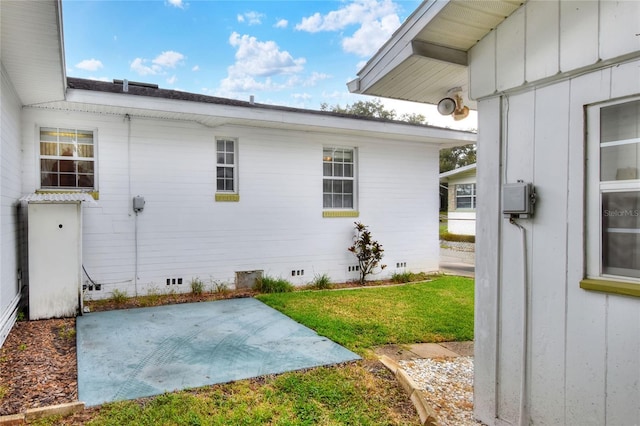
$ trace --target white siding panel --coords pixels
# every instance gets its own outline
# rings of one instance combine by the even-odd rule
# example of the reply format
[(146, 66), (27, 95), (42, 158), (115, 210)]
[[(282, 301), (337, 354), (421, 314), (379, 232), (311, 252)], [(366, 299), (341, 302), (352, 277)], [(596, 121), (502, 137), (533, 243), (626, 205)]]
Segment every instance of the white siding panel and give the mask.
[(584, 191), (584, 105), (605, 100), (609, 96), (610, 80), (609, 70), (593, 73), (571, 80), (569, 131), (570, 148), (568, 210), (567, 220), (568, 226), (568, 251), (567, 264), (568, 272), (566, 336), (567, 336), (565, 361), (566, 375), (566, 417), (568, 424), (605, 425), (604, 401), (606, 350), (606, 322), (605, 299), (604, 295), (585, 291), (579, 288), (579, 281), (584, 278), (584, 258), (585, 254)]
[(608, 352), (606, 369), (607, 373), (606, 402), (606, 425), (640, 425), (640, 310), (637, 299), (617, 296), (608, 296), (607, 342)]
[(497, 35), (496, 46), (496, 82), (497, 90), (500, 91), (522, 85), (525, 81), (525, 9), (521, 8), (513, 13), (509, 18), (502, 23), (496, 31)]
[(470, 97), (476, 100), (486, 96), (493, 95), (496, 91), (496, 32), (492, 31), (472, 48), (469, 52)]
[(1, 237), (0, 254), (0, 343), (1, 346), (15, 320), (15, 311), (18, 299), (16, 297), (20, 292), (17, 273), (19, 267), (18, 260), (19, 241), (18, 230), (18, 219), (16, 204), (20, 196), (21, 183), (20, 162), (20, 117), (21, 105), (11, 83), (0, 63), (0, 88), (2, 95), (0, 99), (0, 190), (0, 233)]
[[(114, 288), (126, 290), (129, 295), (151, 291), (189, 291), (188, 281), (196, 277), (206, 281), (214, 280), (233, 285), (236, 271), (263, 269), (266, 274), (288, 278), (297, 285), (309, 283), (316, 273), (328, 273), (335, 282), (358, 278), (356, 272), (348, 272), (347, 267), (356, 264), (355, 257), (346, 249), (351, 243), (354, 220), (360, 220), (369, 226), (374, 236), (385, 248), (385, 263), (405, 262), (410, 271), (432, 271), (438, 268), (437, 186), (438, 150), (424, 145), (401, 141), (380, 142), (374, 139), (322, 133), (224, 126), (213, 129), (189, 122), (131, 118), (131, 138), (127, 136), (128, 123), (121, 117), (28, 109), (24, 128), (31, 133), (25, 140), (25, 148), (33, 160), (37, 157), (33, 135), (36, 123), (77, 127), (78, 123), (98, 130), (100, 196), (98, 206), (84, 209), (84, 263), (92, 279), (104, 285), (103, 290), (90, 293), (93, 298), (108, 297)], [(358, 155), (359, 218), (322, 218), (322, 150), (323, 146), (355, 147)], [(215, 202), (215, 136), (238, 138), (239, 202)], [(131, 198), (134, 194), (146, 197), (145, 209), (136, 217), (131, 210)], [(27, 174), (36, 174), (37, 161), (24, 161)], [(183, 285), (166, 285), (166, 278), (183, 278)], [(32, 179), (24, 189), (30, 193), (38, 187)], [(305, 270), (304, 275), (291, 277), (291, 270)], [(395, 268), (388, 267), (381, 276), (391, 275)], [(137, 289), (135, 284), (137, 228)], [(131, 189), (129, 194), (129, 167)]]
[(598, 60), (598, 41), (599, 1), (579, 0), (577, 1), (561, 1), (560, 4), (560, 67), (562, 72), (573, 70), (578, 68), (596, 63)]
[[(501, 318), (510, 318), (501, 324), (499, 350), (500, 364), (498, 368), (500, 386), (498, 404), (498, 416), (509, 423), (517, 421), (520, 392), (522, 346), (523, 296), (524, 287), (523, 275), (526, 264), (523, 251), (521, 231), (503, 218), (501, 280), (500, 313)], [(511, 183), (521, 180), (532, 183), (534, 175), (534, 122), (530, 118), (534, 116), (535, 98), (532, 92), (509, 97), (509, 108), (504, 113), (508, 118), (509, 124), (504, 148), (505, 164), (507, 164), (505, 183)], [(531, 236), (531, 221), (522, 221), (527, 233)], [(531, 253), (532, 238), (527, 238), (527, 253)]]
[(640, 94), (640, 61), (634, 61), (615, 66), (611, 70), (612, 74), (611, 79), (611, 98), (617, 98), (627, 96), (631, 94)]
[(532, 274), (530, 307), (531, 311), (530, 354), (531, 384), (530, 396), (532, 408), (530, 414), (532, 422), (536, 424), (565, 424), (564, 415), (564, 370), (566, 303), (566, 269), (567, 221), (558, 219), (566, 217), (567, 209), (567, 200), (569, 92), (569, 81), (536, 91), (535, 128), (535, 184), (538, 203), (533, 221), (536, 233), (532, 235), (531, 265), (545, 265), (533, 268)]
[(623, 1), (604, 0), (600, 2), (600, 58), (605, 60), (640, 50), (640, 41), (638, 35), (640, 32), (640, 2), (627, 0)]
[(476, 367), (474, 371), (474, 416), (486, 424), (492, 424), (497, 416), (496, 409), (497, 380), (496, 364), (498, 337), (498, 308), (499, 292), (501, 285), (499, 270), (500, 231), (502, 220), (500, 214), (500, 197), (499, 190), (501, 183), (501, 97), (481, 101), (479, 105), (478, 124), (479, 125), (477, 163), (478, 199), (483, 201), (478, 204), (476, 228), (476, 265), (475, 272), (474, 357)]
[(533, 0), (527, 3), (526, 8), (526, 42), (525, 57), (526, 68), (525, 75), (528, 82), (534, 81), (554, 75), (559, 71), (559, 1)]

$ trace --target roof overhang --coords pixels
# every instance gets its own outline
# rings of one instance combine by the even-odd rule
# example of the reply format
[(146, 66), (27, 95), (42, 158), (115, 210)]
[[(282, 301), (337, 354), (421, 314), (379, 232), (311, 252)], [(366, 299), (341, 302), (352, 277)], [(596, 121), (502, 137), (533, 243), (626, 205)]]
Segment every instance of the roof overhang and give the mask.
[(439, 174), (439, 178), (441, 182), (448, 182), (452, 178), (475, 175), (477, 167), (476, 163), (464, 166)]
[(445, 97), (450, 90), (458, 87), (462, 89), (464, 104), (476, 110), (476, 103), (469, 99), (469, 82), (467, 56), (470, 49), (523, 4), (526, 0), (502, 0), (480, 1), (458, 0), (428, 0), (423, 2), (393, 35), (389, 41), (378, 51), (358, 73), (358, 78), (348, 83), (349, 92), (431, 104), (436, 104)]
[(1, 42), (0, 53), (1, 63), (23, 105), (27, 105), (64, 99), (66, 85), (61, 4), (60, 0), (22, 1), (15, 0), (1, 0), (0, 5)]
[(67, 90), (66, 100), (40, 104), (38, 108), (125, 116), (168, 120), (191, 121), (213, 128), (225, 125), (232, 125), (279, 129), (293, 129), (308, 131), (366, 136), (382, 139), (412, 141), (442, 147), (457, 146), (476, 142), (477, 137), (476, 133), (432, 126), (412, 124), (400, 121), (372, 119), (328, 112), (267, 105), (212, 97), (163, 89), (137, 88), (129, 87), (129, 93), (112, 91), (123, 87), (109, 83), (69, 78), (70, 86)]

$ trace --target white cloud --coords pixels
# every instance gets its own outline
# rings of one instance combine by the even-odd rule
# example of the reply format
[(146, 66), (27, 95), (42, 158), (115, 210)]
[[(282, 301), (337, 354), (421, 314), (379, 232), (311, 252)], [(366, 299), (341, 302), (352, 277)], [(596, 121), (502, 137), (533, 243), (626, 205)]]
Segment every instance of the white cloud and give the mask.
[(393, 33), (401, 24), (398, 16), (394, 14), (385, 16), (379, 20), (364, 22), (360, 28), (350, 37), (346, 37), (342, 40), (342, 44), (344, 51), (358, 55), (368, 57), (375, 53), (390, 37)]
[(259, 25), (262, 23), (262, 19), (266, 16), (263, 14), (255, 11), (251, 11), (243, 14), (238, 14), (237, 17), (238, 22), (243, 23), (248, 23), (248, 25)]
[(331, 78), (332, 76), (328, 74), (323, 73), (313, 72), (309, 78), (303, 83), (306, 86), (315, 86), (318, 82)]
[(307, 101), (312, 99), (313, 96), (311, 94), (305, 93), (295, 93), (291, 95), (291, 97), (297, 100)]
[(184, 55), (178, 52), (172, 51), (164, 51), (151, 62), (161, 67), (174, 68), (185, 59)]
[(145, 64), (148, 63), (148, 60), (141, 58), (135, 58), (132, 62), (130, 68), (137, 73), (142, 76), (149, 75), (155, 75), (161, 72), (162, 68), (158, 65), (153, 64), (149, 66)]
[(164, 74), (168, 68), (172, 69), (182, 64), (185, 57), (183, 54), (173, 51), (164, 51), (154, 59), (150, 61), (144, 58), (137, 58), (132, 61), (130, 68), (142, 76)]
[(75, 65), (76, 68), (81, 69), (87, 71), (96, 71), (99, 69), (103, 68), (103, 66), (102, 61), (91, 58), (93, 59), (87, 59), (82, 61)]
[(375, 52), (393, 33), (400, 25), (400, 20), (397, 14), (397, 5), (391, 0), (356, 0), (336, 10), (332, 11), (324, 15), (317, 13), (305, 18), (294, 27), (298, 30), (313, 33), (324, 31), (342, 31), (351, 26), (359, 26), (351, 35), (345, 35), (342, 44), (344, 51), (362, 56), (368, 56)]
[(307, 59), (302, 58), (294, 59), (290, 53), (286, 51), (282, 51), (274, 41), (269, 41), (263, 42), (247, 35), (241, 36), (235, 32), (229, 37), (229, 42), (231, 46), (237, 49), (235, 56), (236, 60), (235, 64), (229, 67), (229, 77), (256, 76), (269, 76), (281, 74), (291, 74), (301, 72)]
[(166, 79), (166, 82), (171, 85), (173, 85), (177, 80), (177, 76), (175, 75), (172, 76)]
[(167, 3), (171, 5), (172, 6), (179, 8), (184, 9), (185, 4), (184, 3), (182, 0), (167, 0)]
[(200, 69), (199, 65), (194, 65), (196, 66), (193, 66), (191, 70), (195, 72), (199, 71)]
[(287, 28), (288, 26), (288, 20), (284, 19), (280, 19), (274, 26), (276, 28)]

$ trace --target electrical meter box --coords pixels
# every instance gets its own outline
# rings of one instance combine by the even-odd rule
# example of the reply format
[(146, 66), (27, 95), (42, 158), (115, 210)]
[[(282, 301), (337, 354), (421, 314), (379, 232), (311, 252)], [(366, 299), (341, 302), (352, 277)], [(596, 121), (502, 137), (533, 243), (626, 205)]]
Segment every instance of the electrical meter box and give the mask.
[(535, 189), (531, 183), (517, 182), (516, 183), (504, 184), (502, 193), (503, 203), (503, 214), (507, 217), (514, 217), (527, 218), (532, 216), (534, 212), (535, 199)]

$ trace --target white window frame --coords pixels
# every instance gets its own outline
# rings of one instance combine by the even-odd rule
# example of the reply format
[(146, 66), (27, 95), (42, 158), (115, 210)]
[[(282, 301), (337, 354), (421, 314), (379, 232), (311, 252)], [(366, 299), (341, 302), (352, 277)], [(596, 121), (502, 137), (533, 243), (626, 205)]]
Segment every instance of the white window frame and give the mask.
[[(37, 167), (36, 165), (38, 188), (44, 191), (50, 191), (54, 192), (59, 191), (98, 192), (98, 148), (98, 132), (96, 128), (84, 128), (73, 126), (62, 126), (36, 125), (37, 151)], [(77, 180), (79, 175), (76, 161), (84, 161), (93, 163), (93, 186), (62, 186), (58, 185), (42, 186), (42, 160), (73, 161), (75, 169), (74, 174)], [(68, 130), (77, 133), (74, 141), (69, 144), (74, 145), (73, 155), (55, 155), (43, 153), (41, 143), (46, 141), (42, 141), (41, 132), (44, 129), (51, 129), (57, 132)], [(77, 155), (78, 147), (77, 132), (91, 132), (92, 136), (92, 143), (93, 157), (81, 157)], [(63, 142), (58, 141), (55, 141), (59, 148)]]
[[(322, 204), (323, 206), (323, 210), (327, 211), (331, 210), (350, 211), (357, 211), (358, 189), (357, 169), (358, 157), (357, 149), (355, 147), (335, 146), (323, 146), (323, 162), (322, 160), (323, 168), (322, 190), (323, 198)], [(327, 179), (332, 180), (352, 181), (352, 207), (341, 207), (325, 206), (324, 200), (325, 194), (324, 188), (325, 182)], [(351, 151), (352, 155), (352, 162), (350, 163), (352, 167), (352, 176), (345, 176), (325, 175), (324, 170), (326, 164), (335, 164), (331, 158), (331, 160), (325, 156), (325, 150), (333, 150), (334, 152), (338, 150), (347, 151)]]
[(640, 278), (622, 274), (604, 273), (603, 269), (603, 249), (602, 245), (603, 225), (603, 213), (602, 193), (608, 193), (638, 191), (640, 196), (640, 179), (601, 181), (601, 148), (618, 144), (636, 143), (640, 144), (640, 138), (635, 138), (631, 140), (608, 142), (601, 143), (601, 132), (600, 113), (603, 108), (634, 101), (640, 101), (639, 97), (623, 99), (587, 106), (586, 111), (587, 128), (586, 145), (587, 162), (586, 167), (587, 184), (586, 195), (586, 241), (587, 245), (586, 262), (586, 272), (587, 278), (607, 281), (640, 284)]
[[(231, 137), (216, 137), (215, 140), (216, 164), (215, 186), (217, 194), (238, 194), (239, 189), (238, 186), (238, 139)], [(232, 170), (233, 176), (232, 181), (233, 189), (218, 189), (218, 171), (220, 168)], [(224, 162), (222, 163), (219, 162), (219, 154), (222, 152), (218, 150), (219, 142), (233, 142), (233, 152), (226, 151), (222, 151), (223, 155), (231, 153), (233, 154), (233, 162), (232, 164)]]
[[(455, 184), (455, 196), (456, 210), (476, 210), (476, 183), (461, 183), (459, 184)], [(458, 187), (464, 185), (471, 185), (472, 191), (470, 195), (458, 196)], [(458, 207), (458, 198), (466, 198), (470, 198), (471, 203), (471, 207)]]

